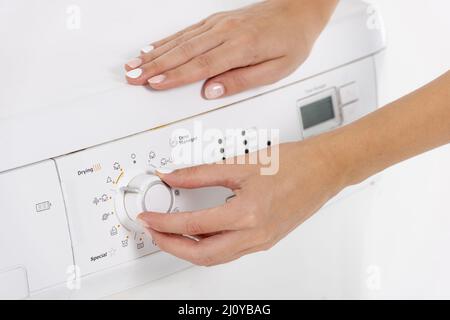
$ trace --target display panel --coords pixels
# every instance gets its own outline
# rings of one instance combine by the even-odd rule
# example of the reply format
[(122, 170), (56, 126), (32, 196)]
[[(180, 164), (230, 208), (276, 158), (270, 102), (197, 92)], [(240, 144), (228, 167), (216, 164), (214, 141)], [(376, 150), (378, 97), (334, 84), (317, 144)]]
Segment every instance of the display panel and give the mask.
[(332, 96), (328, 96), (328, 97), (301, 107), (300, 110), (302, 119), (302, 123), (304, 130), (308, 129), (315, 126), (333, 119), (335, 118), (335, 115)]

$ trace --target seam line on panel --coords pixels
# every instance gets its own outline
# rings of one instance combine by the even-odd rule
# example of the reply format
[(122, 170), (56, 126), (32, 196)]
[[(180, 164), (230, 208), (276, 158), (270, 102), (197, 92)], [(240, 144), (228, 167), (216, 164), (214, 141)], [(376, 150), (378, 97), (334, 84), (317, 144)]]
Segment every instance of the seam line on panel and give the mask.
[(69, 234), (70, 243), (72, 252), (72, 258), (73, 266), (75, 266), (75, 255), (74, 250), (73, 239), (69, 221), (68, 209), (67, 205), (66, 196), (64, 190), (59, 168), (57, 163), (55, 159), (51, 159), (54, 163), (57, 173), (59, 183), (62, 196), (67, 226)]

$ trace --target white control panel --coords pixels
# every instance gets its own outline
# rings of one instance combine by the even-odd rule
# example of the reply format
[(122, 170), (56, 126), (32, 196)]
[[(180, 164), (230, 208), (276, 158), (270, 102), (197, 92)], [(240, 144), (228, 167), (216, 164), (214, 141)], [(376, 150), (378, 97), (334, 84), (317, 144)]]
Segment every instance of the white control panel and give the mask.
[[(72, 237), (75, 260), (82, 276), (144, 256), (159, 250), (135, 219), (138, 214), (145, 211), (154, 211), (168, 214), (220, 205), (233, 193), (223, 188), (211, 188), (195, 190), (172, 189), (154, 175), (154, 170), (160, 168), (174, 168), (221, 160), (237, 155), (248, 153), (280, 142), (297, 141), (305, 137), (323, 132), (352, 121), (360, 114), (366, 114), (376, 108), (375, 79), (372, 62), (369, 58), (306, 81), (294, 84), (266, 95), (262, 95), (209, 113), (107, 144), (85, 150), (56, 159), (64, 192)], [(362, 89), (347, 105), (340, 102), (344, 99), (342, 89), (357, 83)], [(346, 113), (348, 107), (358, 108), (358, 113)]]
[(188, 190), (172, 189), (161, 181), (153, 172), (157, 168), (170, 166), (172, 161), (171, 156), (171, 144), (166, 128), (150, 132), (57, 159), (58, 169), (60, 173), (68, 212), (76, 263), (82, 275), (87, 274), (153, 253), (157, 248), (136, 220), (138, 214), (145, 211), (152, 211), (173, 214), (181, 210), (193, 210), (197, 208), (212, 206), (224, 203), (230, 192), (223, 188), (212, 188), (205, 197), (203, 190)]

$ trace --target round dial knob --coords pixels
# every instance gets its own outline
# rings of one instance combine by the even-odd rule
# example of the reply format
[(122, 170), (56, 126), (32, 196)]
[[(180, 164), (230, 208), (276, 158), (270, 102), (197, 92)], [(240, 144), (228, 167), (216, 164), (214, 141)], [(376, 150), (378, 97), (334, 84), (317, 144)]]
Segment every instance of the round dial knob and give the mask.
[(142, 229), (136, 220), (138, 214), (148, 211), (166, 213), (171, 211), (173, 204), (173, 194), (171, 188), (161, 181), (157, 176), (150, 174), (142, 174), (133, 178), (126, 187), (121, 188), (122, 196), (118, 197), (117, 212), (119, 219), (123, 226), (129, 230), (138, 231)]

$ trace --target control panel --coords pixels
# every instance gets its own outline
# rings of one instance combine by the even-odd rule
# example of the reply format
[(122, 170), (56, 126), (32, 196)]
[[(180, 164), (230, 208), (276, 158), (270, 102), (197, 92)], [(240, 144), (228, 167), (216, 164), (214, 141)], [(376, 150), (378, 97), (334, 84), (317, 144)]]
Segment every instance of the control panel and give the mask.
[[(160, 180), (155, 174), (155, 170), (171, 169), (224, 160), (234, 156), (245, 154), (284, 142), (301, 140), (351, 122), (376, 108), (375, 76), (371, 57), (305, 81), (201, 115), (113, 142), (88, 149), (55, 159), (61, 179), (72, 237), (75, 261), (83, 276), (159, 251), (157, 247), (136, 220), (138, 214), (145, 211), (152, 211), (170, 214), (221, 205), (232, 195), (232, 191), (221, 187), (192, 190), (173, 189)], [(267, 160), (267, 167), (277, 171), (277, 158)]]
[(178, 212), (223, 204), (231, 192), (224, 188), (210, 188), (206, 190), (191, 190), (173, 189), (164, 183), (154, 174), (157, 169), (172, 167), (174, 160), (171, 151), (179, 144), (187, 143), (192, 139), (184, 135), (171, 138), (168, 134), (169, 127), (149, 132), (113, 143), (76, 153), (56, 160), (60, 174), (66, 201), (76, 263), (82, 276), (87, 274), (150, 254), (159, 250), (136, 220), (138, 213), (149, 211), (173, 214)]

